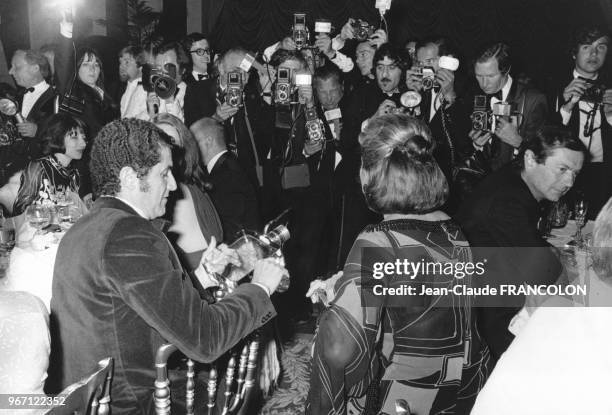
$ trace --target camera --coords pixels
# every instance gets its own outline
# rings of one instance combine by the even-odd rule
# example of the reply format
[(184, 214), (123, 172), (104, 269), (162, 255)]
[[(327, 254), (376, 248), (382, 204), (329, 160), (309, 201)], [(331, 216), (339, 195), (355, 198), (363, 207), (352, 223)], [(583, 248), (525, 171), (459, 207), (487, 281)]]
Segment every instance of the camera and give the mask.
[(279, 67), (277, 74), (277, 83), (276, 81), (274, 100), (276, 104), (287, 105), (291, 104), (291, 95), (292, 91), (291, 78), (291, 69), (284, 67)]
[(585, 91), (581, 97), (581, 100), (587, 102), (595, 104), (601, 104), (603, 100), (603, 96), (606, 89), (606, 85), (599, 84), (592, 80), (584, 78), (579, 78), (584, 80), (588, 85)]
[(492, 121), (491, 113), (487, 106), (487, 97), (484, 95), (476, 95), (474, 98), (474, 104), (473, 111), (471, 115), (472, 129), (477, 130), (486, 131), (490, 131), (491, 127), (491, 119)]
[(307, 135), (309, 140), (314, 142), (319, 141), (324, 139), (324, 127), (321, 120), (317, 116), (315, 107), (311, 108), (305, 108), (305, 117), (306, 121), (305, 123)]
[(240, 107), (243, 103), (243, 99), (242, 95), (243, 91), (242, 77), (241, 72), (235, 71), (227, 73), (227, 86), (225, 98), (225, 102), (229, 105), (233, 107)]
[(368, 39), (374, 32), (375, 28), (365, 21), (360, 19), (358, 19), (350, 23), (354, 30), (354, 36), (356, 40), (360, 41), (364, 41)]
[(429, 90), (433, 88), (435, 84), (435, 72), (433, 68), (431, 67), (423, 67), (421, 71), (422, 75), (422, 86), (424, 90)]
[(161, 67), (155, 67), (148, 64), (143, 65), (142, 74), (143, 87), (146, 92), (155, 92), (158, 97), (162, 99), (167, 99), (175, 95), (177, 85), (176, 80), (177, 69), (175, 65), (169, 63)]
[(308, 46), (309, 40), (309, 34), (308, 30), (306, 26), (306, 15), (303, 13), (294, 13), (294, 23), (292, 33), (292, 37), (297, 49), (300, 50)]

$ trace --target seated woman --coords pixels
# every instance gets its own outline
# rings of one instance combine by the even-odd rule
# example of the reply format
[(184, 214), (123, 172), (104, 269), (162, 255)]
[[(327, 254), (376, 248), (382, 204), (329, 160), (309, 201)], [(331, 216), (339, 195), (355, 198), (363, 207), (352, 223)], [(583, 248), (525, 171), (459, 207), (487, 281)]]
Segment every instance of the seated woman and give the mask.
[(178, 186), (177, 192), (171, 192), (166, 211), (166, 217), (171, 223), (168, 233), (168, 237), (178, 250), (184, 265), (190, 270), (197, 268), (204, 250), (208, 245), (213, 236), (217, 242), (222, 240), (222, 229), (220, 220), (210, 198), (205, 191), (205, 174), (201, 166), (199, 149), (193, 135), (180, 119), (170, 114), (163, 113), (155, 116), (152, 122), (165, 132), (172, 138), (173, 144), (174, 173)]
[(79, 173), (73, 166), (73, 161), (82, 159), (86, 145), (85, 124), (79, 119), (66, 114), (58, 113), (49, 118), (39, 134), (42, 147), (42, 151), (45, 156), (28, 164), (21, 178), (21, 184), (13, 208), (13, 215), (17, 216), (22, 214), (29, 205), (43, 199), (49, 199), (54, 202), (63, 201), (70, 201), (82, 205), (82, 201), (79, 197), (80, 179)]
[[(449, 190), (445, 177), (432, 156), (433, 144), (430, 131), (423, 122), (405, 115), (385, 115), (372, 120), (359, 137), (362, 150), (361, 184), (369, 208), (384, 215), (381, 223), (368, 226), (360, 233), (349, 254), (344, 270), (322, 285), (333, 286), (333, 297), (330, 307), (322, 313), (315, 340), (307, 413), (316, 414), (341, 413), (352, 407), (359, 413), (371, 413), (395, 413), (395, 399), (406, 399), (413, 414), (468, 413), (477, 393), (486, 380), (489, 354), (477, 331), (470, 297), (452, 297), (420, 292), (424, 288), (470, 285), (470, 276), (460, 279), (439, 271), (408, 273), (397, 271), (381, 277), (374, 272), (381, 269), (376, 264), (414, 263), (452, 265), (471, 261), (471, 250), (458, 225), (438, 208), (447, 200)], [(416, 295), (380, 297), (372, 294), (376, 284), (394, 288), (408, 286), (415, 290)], [(381, 406), (376, 405), (376, 392)]]

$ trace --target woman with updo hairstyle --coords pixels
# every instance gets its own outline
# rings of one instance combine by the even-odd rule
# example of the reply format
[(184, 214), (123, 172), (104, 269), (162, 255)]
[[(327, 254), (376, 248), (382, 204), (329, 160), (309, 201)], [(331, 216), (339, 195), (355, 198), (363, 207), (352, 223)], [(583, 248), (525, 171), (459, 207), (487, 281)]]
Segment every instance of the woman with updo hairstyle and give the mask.
[[(459, 226), (440, 209), (448, 197), (448, 183), (432, 155), (434, 144), (430, 131), (424, 122), (405, 115), (385, 115), (373, 119), (359, 137), (362, 163), (360, 174), (363, 190), (369, 208), (383, 215), (383, 221), (365, 228), (354, 243), (343, 271), (326, 281), (314, 281), (308, 294), (329, 300), (329, 307), (321, 314), (315, 339), (307, 414), (343, 413), (351, 406), (361, 413), (395, 413), (396, 399), (406, 399), (413, 414), (468, 413), (475, 397), (487, 378), (489, 353), (477, 330), (470, 296), (452, 296), (452, 290), (457, 285), (470, 287), (473, 275), (465, 271), (465, 264), (472, 261), (471, 250)], [(451, 293), (423, 292), (425, 288), (448, 288)], [(416, 271), (409, 264), (421, 266)]]

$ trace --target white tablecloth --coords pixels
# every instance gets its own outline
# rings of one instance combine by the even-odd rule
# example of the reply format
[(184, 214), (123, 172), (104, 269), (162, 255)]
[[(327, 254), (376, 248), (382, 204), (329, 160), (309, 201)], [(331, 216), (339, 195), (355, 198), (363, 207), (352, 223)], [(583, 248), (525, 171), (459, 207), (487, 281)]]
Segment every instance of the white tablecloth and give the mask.
[(4, 279), (0, 281), (0, 289), (7, 291), (23, 291), (31, 293), (41, 299), (45, 305), (48, 311), (50, 311), (50, 306), (53, 272), (59, 241), (64, 234), (63, 232), (36, 236), (34, 240), (18, 243), (12, 251), (10, 255), (9, 265)]

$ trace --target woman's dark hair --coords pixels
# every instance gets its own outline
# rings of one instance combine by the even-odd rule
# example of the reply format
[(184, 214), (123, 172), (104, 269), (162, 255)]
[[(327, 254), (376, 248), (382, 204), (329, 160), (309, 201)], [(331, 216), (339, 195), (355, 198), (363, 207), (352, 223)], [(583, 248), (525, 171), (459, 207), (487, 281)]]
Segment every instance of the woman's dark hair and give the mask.
[(41, 128), (37, 134), (41, 147), (42, 153), (46, 155), (58, 153), (62, 154), (66, 152), (65, 143), (65, 135), (74, 130), (80, 129), (87, 135), (87, 126), (81, 119), (65, 113), (59, 113), (51, 116), (42, 124)]
[(99, 64), (100, 68), (100, 74), (97, 80), (96, 85), (100, 88), (104, 89), (104, 77), (103, 62), (99, 54), (95, 49), (91, 48), (82, 48), (79, 53), (79, 57), (77, 61), (76, 69), (77, 73), (76, 75), (79, 80), (78, 75), (81, 66), (86, 58), (93, 56)]

